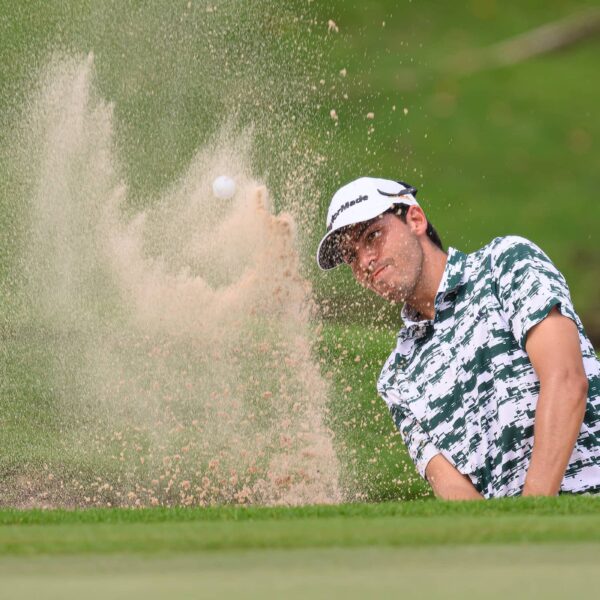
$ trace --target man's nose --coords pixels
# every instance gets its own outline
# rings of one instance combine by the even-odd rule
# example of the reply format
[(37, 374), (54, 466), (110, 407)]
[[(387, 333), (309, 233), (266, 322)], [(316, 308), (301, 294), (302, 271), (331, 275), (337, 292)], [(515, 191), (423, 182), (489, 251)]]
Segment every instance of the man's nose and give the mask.
[(357, 251), (357, 263), (358, 268), (361, 272), (365, 274), (369, 273), (374, 262), (376, 258), (375, 253), (372, 249), (366, 248), (362, 248)]

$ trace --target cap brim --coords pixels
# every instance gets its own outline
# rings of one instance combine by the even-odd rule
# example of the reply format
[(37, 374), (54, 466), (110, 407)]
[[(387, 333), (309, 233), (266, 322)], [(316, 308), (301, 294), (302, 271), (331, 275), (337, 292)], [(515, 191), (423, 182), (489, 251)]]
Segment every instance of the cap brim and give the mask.
[(317, 252), (317, 263), (322, 270), (330, 270), (338, 266), (343, 263), (342, 257), (339, 247), (339, 238), (343, 228), (330, 231), (320, 242)]

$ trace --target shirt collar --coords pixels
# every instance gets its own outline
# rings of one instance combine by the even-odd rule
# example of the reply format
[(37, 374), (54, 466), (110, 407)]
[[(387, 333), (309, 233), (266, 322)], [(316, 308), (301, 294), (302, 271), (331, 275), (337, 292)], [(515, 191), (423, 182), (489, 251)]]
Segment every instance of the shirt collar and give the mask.
[(452, 247), (449, 247), (447, 261), (441, 281), (436, 296), (436, 301), (438, 296), (444, 296), (455, 290), (464, 283), (464, 277), (467, 255), (464, 253)]
[[(450, 246), (448, 252), (447, 260), (442, 277), (435, 299), (435, 306), (447, 295), (455, 290), (464, 283), (464, 275), (467, 256), (466, 254)], [(404, 303), (401, 313), (401, 317), (406, 328), (410, 328), (419, 325), (429, 323), (432, 321), (420, 319), (420, 314), (412, 307), (408, 303)]]

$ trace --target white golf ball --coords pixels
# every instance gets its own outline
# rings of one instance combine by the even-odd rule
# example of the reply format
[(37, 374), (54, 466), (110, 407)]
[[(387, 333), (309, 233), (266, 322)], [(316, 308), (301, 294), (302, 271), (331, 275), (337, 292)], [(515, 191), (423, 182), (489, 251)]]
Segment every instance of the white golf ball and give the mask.
[(218, 177), (214, 180), (212, 185), (213, 193), (217, 198), (225, 200), (233, 197), (236, 191), (236, 183), (232, 178), (228, 176), (223, 175)]

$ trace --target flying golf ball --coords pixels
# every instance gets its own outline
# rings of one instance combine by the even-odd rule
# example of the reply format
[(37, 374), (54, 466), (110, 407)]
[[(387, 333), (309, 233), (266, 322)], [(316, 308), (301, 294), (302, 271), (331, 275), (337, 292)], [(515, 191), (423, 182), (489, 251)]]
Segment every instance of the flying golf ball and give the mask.
[(213, 181), (212, 188), (214, 196), (220, 199), (224, 200), (229, 199), (233, 197), (236, 191), (236, 183), (232, 178), (228, 176), (223, 175), (218, 177)]

